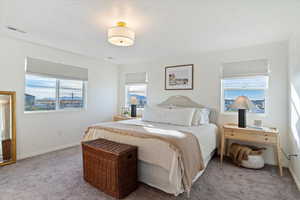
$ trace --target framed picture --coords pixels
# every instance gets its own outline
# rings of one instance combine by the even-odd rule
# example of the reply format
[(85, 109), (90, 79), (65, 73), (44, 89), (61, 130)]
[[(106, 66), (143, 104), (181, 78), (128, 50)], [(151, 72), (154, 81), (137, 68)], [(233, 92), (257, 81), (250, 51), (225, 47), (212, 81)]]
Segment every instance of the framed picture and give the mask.
[(165, 90), (192, 90), (193, 88), (193, 71), (194, 65), (192, 64), (189, 64), (185, 65), (169, 66), (165, 67)]

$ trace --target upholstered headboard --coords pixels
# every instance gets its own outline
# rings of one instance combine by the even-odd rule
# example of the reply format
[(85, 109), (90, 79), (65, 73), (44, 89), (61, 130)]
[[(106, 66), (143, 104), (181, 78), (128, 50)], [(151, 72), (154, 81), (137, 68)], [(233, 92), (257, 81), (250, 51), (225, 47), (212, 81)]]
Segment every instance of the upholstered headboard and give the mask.
[(173, 107), (171, 106), (180, 107), (184, 107), (201, 108), (209, 108), (211, 112), (210, 115), (210, 122), (213, 123), (217, 124), (218, 120), (218, 114), (216, 110), (205, 106), (197, 103), (189, 98), (190, 97), (179, 95), (175, 95), (177, 96), (172, 96), (167, 99), (158, 105), (158, 106), (163, 107)]

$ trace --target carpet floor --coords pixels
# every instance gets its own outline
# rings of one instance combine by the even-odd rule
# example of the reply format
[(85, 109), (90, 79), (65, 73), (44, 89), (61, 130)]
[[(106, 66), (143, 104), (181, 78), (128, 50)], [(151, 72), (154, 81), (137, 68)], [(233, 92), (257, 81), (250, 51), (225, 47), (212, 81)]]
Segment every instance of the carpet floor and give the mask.
[[(5, 166), (0, 168), (0, 200), (108, 200), (113, 199), (91, 186), (82, 179), (82, 164), (80, 147), (74, 147), (63, 150), (54, 152), (28, 159), (22, 160), (13, 165)], [(191, 193), (191, 200), (234, 200), (238, 199), (245, 200), (300, 200), (300, 194), (290, 174), (286, 168), (284, 171), (284, 177), (279, 177), (277, 168), (273, 166), (267, 166), (261, 170), (251, 170), (236, 167), (229, 162), (225, 161), (222, 170), (219, 165), (219, 161), (216, 156), (209, 164), (204, 174), (193, 186)], [(152, 200), (156, 199), (163, 200), (180, 200), (187, 199), (185, 194), (174, 197), (144, 184), (140, 184), (138, 189), (126, 198), (126, 200)]]

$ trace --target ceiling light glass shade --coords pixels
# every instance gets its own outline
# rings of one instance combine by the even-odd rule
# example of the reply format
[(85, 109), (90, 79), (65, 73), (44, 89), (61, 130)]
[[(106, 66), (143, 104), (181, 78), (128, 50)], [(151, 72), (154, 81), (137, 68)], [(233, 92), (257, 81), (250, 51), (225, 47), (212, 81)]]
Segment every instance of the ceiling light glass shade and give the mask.
[(127, 27), (125, 22), (119, 22), (118, 21), (117, 26), (113, 27), (108, 30), (108, 41), (112, 44), (119, 46), (130, 46), (134, 44), (135, 36), (135, 34), (133, 30)]

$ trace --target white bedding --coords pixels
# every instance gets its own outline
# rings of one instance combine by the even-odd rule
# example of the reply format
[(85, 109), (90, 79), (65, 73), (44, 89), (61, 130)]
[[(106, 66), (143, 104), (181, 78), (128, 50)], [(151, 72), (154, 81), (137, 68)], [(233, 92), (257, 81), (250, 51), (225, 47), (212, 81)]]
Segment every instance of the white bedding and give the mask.
[[(171, 148), (170, 148), (169, 144), (161, 140), (155, 139), (151, 139), (139, 138), (125, 135), (115, 134), (105, 131), (100, 131), (95, 129), (93, 133), (89, 134), (89, 137), (84, 139), (85, 140), (100, 138), (108, 139), (109, 140), (138, 146), (139, 172), (139, 179), (143, 182), (171, 194), (177, 195), (183, 192), (181, 169), (178, 162), (178, 153)], [(216, 148), (217, 140), (217, 126), (213, 124), (202, 125), (198, 126), (181, 126), (151, 122), (146, 122), (139, 120), (127, 120), (116, 122), (117, 123), (123, 123), (141, 126), (149, 130), (153, 129), (157, 130), (161, 129), (167, 134), (183, 134), (179, 131), (189, 132), (195, 135), (199, 142), (202, 153), (202, 157), (207, 164), (211, 154)], [(162, 174), (159, 176), (154, 176), (157, 174)], [(168, 132), (165, 132), (167, 128)]]
[[(212, 123), (198, 126), (183, 126), (173, 125), (161, 123), (149, 122), (133, 119), (134, 120), (130, 120), (120, 121), (116, 123), (122, 123), (138, 125), (155, 128), (169, 129), (171, 131), (177, 130), (180, 131), (193, 133), (197, 138), (199, 141), (200, 147), (204, 158), (208, 155), (216, 148), (217, 132), (218, 130), (216, 125)], [(151, 144), (151, 148), (153, 148), (157, 147), (157, 153), (162, 153), (159, 155), (163, 154), (165, 149), (157, 143), (158, 144)], [(152, 157), (152, 155), (147, 155), (147, 157), (150, 156)], [(155, 155), (156, 158), (160, 156)], [(144, 156), (141, 160), (145, 159)], [(169, 147), (166, 149), (170, 149)], [(146, 152), (142, 152), (140, 153), (144, 153)], [(148, 160), (143, 160), (146, 161)]]

